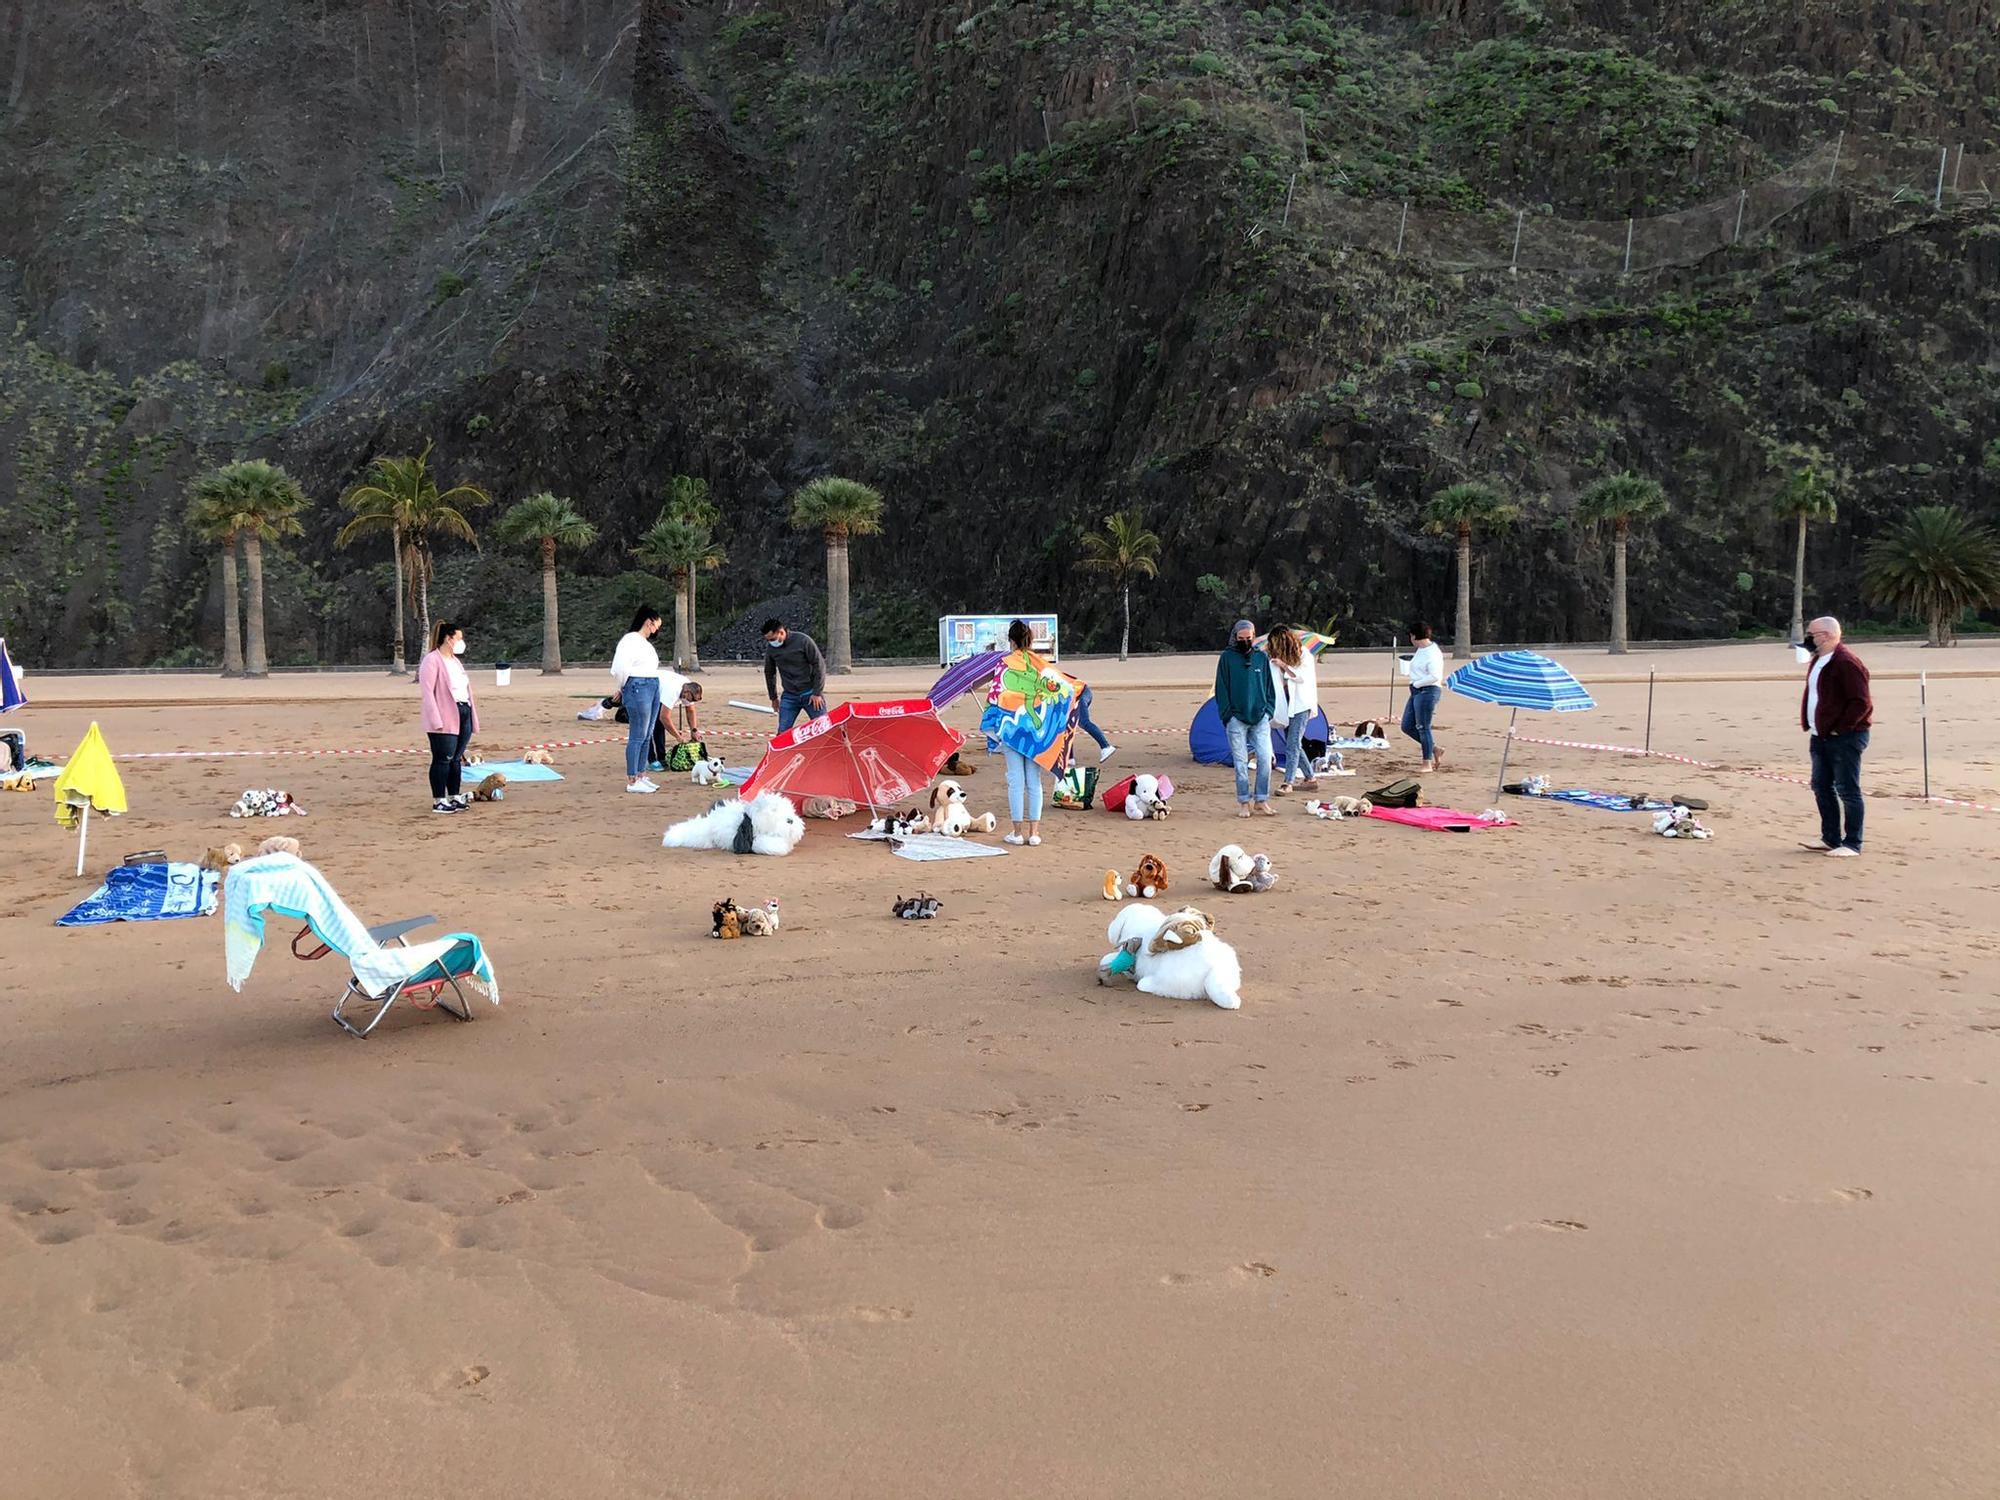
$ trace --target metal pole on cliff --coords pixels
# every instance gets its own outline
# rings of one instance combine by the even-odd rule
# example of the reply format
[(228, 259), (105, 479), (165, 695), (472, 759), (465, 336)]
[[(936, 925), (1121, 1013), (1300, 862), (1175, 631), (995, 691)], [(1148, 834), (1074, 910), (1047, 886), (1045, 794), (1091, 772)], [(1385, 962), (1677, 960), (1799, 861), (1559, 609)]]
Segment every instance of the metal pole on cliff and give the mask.
[(1650, 739), (1653, 717), (1655, 668), (1649, 667), (1648, 682), (1648, 695), (1644, 747), (1645, 751), (1650, 753)]
[(1518, 270), (1519, 252), (1525, 215), (1525, 210), (1517, 210), (1517, 221), (1510, 264), (1510, 273), (1517, 274)]
[(1634, 223), (1634, 219), (1628, 216), (1628, 232), (1625, 247), (1623, 269), (1622, 274), (1629, 276), (1631, 269)]
[(1920, 672), (1920, 719), (1922, 742), (1923, 780), (1923, 798), (1927, 803), (1931, 798), (1928, 755), (1927, 673)]
[(1398, 638), (1392, 633), (1390, 652), (1388, 684), (1388, 718), (1385, 722), (1385, 728), (1387, 723), (1394, 720), (1395, 685), (1398, 661), (1396, 648)]
[(1837, 137), (1835, 149), (1829, 171), (1827, 186), (1832, 187), (1836, 179), (1844, 138), (1844, 129)]
[(1934, 198), (1934, 210), (1941, 208), (1942, 196), (1947, 165), (1950, 153), (1948, 146), (1943, 146), (1940, 152), (1940, 161)]
[(1962, 142), (1958, 149), (1958, 157), (1952, 173), (1951, 189), (1956, 195), (1959, 191), (1959, 179), (1962, 171), (1965, 147)]
[(1740, 240), (1741, 231), (1745, 208), (1747, 201), (1747, 188), (1739, 191), (1739, 204), (1731, 240), (1732, 245), (1737, 244)]
[(1409, 204), (1406, 199), (1402, 208), (1395, 250), (1395, 255), (1400, 256), (1402, 252), (1409, 208)]

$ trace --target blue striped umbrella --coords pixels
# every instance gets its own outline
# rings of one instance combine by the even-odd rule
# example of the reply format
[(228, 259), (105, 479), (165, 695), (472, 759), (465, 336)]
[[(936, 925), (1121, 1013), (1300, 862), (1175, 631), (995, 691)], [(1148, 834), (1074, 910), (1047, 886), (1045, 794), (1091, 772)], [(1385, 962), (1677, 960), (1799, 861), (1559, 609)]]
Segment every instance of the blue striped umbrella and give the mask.
[(1492, 653), (1460, 667), (1446, 679), (1446, 686), (1462, 696), (1512, 709), (1494, 795), (1504, 785), (1507, 763), (1515, 733), (1515, 722), (1521, 709), (1558, 712), (1582, 711), (1596, 707), (1594, 700), (1575, 676), (1553, 660), (1528, 650)]
[(941, 709), (973, 687), (987, 684), (998, 672), (1005, 653), (994, 650), (974, 655), (951, 666), (934, 683), (926, 696), (935, 707)]
[(25, 705), (27, 699), (18, 684), (11, 661), (7, 653), (4, 637), (0, 637), (0, 714)]

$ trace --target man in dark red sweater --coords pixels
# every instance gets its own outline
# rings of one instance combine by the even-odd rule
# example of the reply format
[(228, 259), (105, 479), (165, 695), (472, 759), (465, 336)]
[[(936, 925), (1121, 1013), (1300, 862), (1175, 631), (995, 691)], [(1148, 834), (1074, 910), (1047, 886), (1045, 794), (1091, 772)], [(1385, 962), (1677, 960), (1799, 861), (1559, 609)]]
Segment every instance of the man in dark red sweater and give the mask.
[(1813, 655), (1801, 704), (1801, 725), (1810, 735), (1811, 783), (1821, 818), (1821, 839), (1801, 844), (1803, 848), (1835, 857), (1858, 857), (1862, 848), (1864, 807), (1859, 778), (1861, 760), (1869, 742), (1872, 713), (1869, 672), (1859, 658), (1842, 644), (1841, 624), (1831, 616), (1812, 620), (1802, 643)]

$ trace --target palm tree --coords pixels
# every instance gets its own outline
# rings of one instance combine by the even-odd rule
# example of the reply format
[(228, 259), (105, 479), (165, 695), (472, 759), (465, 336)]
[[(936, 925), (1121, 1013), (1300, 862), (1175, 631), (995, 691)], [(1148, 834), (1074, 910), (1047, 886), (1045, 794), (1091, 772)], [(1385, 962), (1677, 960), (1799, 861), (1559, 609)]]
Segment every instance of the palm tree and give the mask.
[(596, 537), (596, 527), (573, 508), (570, 500), (542, 491), (517, 502), (499, 521), (496, 532), (504, 542), (515, 545), (532, 545), (539, 549), (542, 563), (544, 604), (542, 674), (561, 675), (563, 668), (560, 645), (556, 564), (557, 547), (581, 548), (589, 545)]
[(867, 484), (828, 475), (805, 484), (792, 497), (790, 519), (794, 529), (822, 531), (827, 552), (830, 671), (844, 674), (853, 670), (849, 592), (848, 543), (850, 536), (875, 534), (880, 532), (884, 497)]
[[(711, 500), (707, 481), (696, 477), (676, 474), (668, 483), (664, 514), (711, 531), (720, 517), (719, 507)], [(685, 654), (680, 655), (677, 643), (677, 654), (683, 662), (682, 671), (700, 673), (696, 611), (697, 591), (691, 583), (685, 597)], [(711, 571), (725, 560), (718, 551), (715, 564), (706, 565)], [(677, 633), (682, 629), (681, 620), (676, 620)]]
[(1656, 519), (1667, 510), (1664, 491), (1657, 482), (1629, 472), (1601, 478), (1589, 486), (1579, 499), (1576, 510), (1578, 519), (1588, 524), (1610, 524), (1613, 528), (1614, 561), (1609, 654), (1628, 654), (1627, 569), (1627, 547), (1630, 524)]
[(1481, 480), (1456, 483), (1433, 496), (1425, 512), (1425, 526), (1433, 533), (1455, 532), (1457, 543), (1457, 612), (1453, 656), (1456, 660), (1471, 656), (1472, 647), (1470, 567), (1474, 525), (1496, 528), (1518, 519), (1518, 508), (1506, 502), (1495, 487)]
[(1953, 624), (1966, 612), (2000, 601), (2000, 539), (1954, 507), (1927, 506), (1914, 509), (1896, 531), (1871, 543), (1863, 559), (1863, 584), (1872, 602), (1888, 604), (1927, 620), (1931, 646), (1950, 643)]
[(416, 596), (422, 641), (428, 650), (429, 628), (428, 585), (431, 574), (430, 537), (450, 534), (474, 542), (472, 526), (459, 508), (490, 503), (490, 494), (475, 485), (461, 485), (441, 494), (427, 464), (434, 444), (428, 441), (422, 453), (414, 457), (379, 457), (371, 462), (366, 479), (343, 496), (343, 504), (355, 515), (335, 538), (342, 548), (358, 537), (378, 531), (390, 532), (397, 570), (397, 596), (395, 620), (395, 671), (405, 671), (403, 595), (407, 565), (408, 585)]
[(222, 675), (226, 677), (243, 676), (244, 668), (238, 584), (238, 552), (234, 509), (220, 492), (217, 470), (201, 475), (190, 489), (188, 522), (199, 536), (221, 544), (224, 622), (224, 657)]
[[(282, 469), (263, 460), (247, 460), (225, 465), (202, 476), (195, 486), (196, 503), (210, 533), (241, 540), (247, 577), (247, 639), (242, 667), (245, 676), (260, 678), (268, 675), (262, 560), (262, 542), (303, 533), (298, 516), (310, 504), (299, 485)], [(225, 579), (225, 602), (233, 616), (234, 606), (228, 573), (233, 573), (233, 555)], [(225, 630), (225, 663), (228, 650)]]
[(1130, 591), (1133, 578), (1156, 578), (1162, 543), (1159, 537), (1145, 528), (1137, 510), (1116, 512), (1104, 517), (1105, 532), (1085, 534), (1081, 543), (1083, 555), (1076, 565), (1081, 568), (1110, 575), (1120, 588), (1123, 607), (1123, 622), (1119, 660), (1126, 661), (1129, 651), (1130, 627)]
[(726, 560), (726, 554), (714, 542), (708, 528), (673, 515), (663, 515), (641, 538), (632, 551), (645, 566), (671, 575), (676, 592), (675, 659), (677, 666), (688, 660), (691, 652), (693, 579), (696, 572), (717, 570)]
[(1827, 474), (1818, 464), (1807, 462), (1791, 472), (1773, 500), (1774, 512), (1783, 519), (1796, 519), (1797, 530), (1793, 606), (1789, 639), (1801, 641), (1804, 631), (1803, 602), (1804, 594), (1807, 527), (1809, 522), (1832, 523), (1837, 517), (1837, 501)]

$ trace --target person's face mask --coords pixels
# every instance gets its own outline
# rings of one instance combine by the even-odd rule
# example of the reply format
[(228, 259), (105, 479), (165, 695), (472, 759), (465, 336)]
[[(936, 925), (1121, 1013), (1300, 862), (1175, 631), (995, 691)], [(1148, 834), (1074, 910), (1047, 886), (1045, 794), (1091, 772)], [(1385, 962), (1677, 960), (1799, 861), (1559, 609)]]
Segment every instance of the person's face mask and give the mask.
[(1818, 638), (1815, 634), (1808, 632), (1802, 637), (1802, 644), (1805, 650), (1811, 655), (1817, 655), (1819, 650), (1819, 643)]
[(1235, 650), (1240, 654), (1248, 656), (1253, 649), (1253, 641), (1244, 639), (1237, 639), (1234, 643)]
[(453, 641), (451, 649), (454, 655), (463, 655), (466, 648), (463, 638)]

